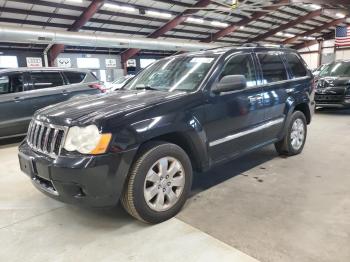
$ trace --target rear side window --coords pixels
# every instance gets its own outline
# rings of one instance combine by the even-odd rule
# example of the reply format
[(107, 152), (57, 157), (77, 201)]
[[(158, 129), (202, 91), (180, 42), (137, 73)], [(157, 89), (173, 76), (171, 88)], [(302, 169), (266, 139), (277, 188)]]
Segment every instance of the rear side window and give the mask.
[(32, 72), (31, 75), (33, 85), (33, 89), (40, 89), (53, 87), (60, 86), (64, 85), (63, 79), (60, 73), (58, 72)]
[(286, 57), (287, 62), (290, 68), (294, 78), (304, 77), (307, 76), (307, 71), (304, 65), (300, 59), (296, 54), (291, 53), (285, 55)]
[(24, 75), (22, 73), (18, 73), (10, 76), (11, 88), (11, 92), (13, 93), (22, 92), (23, 90), (24, 79)]
[(286, 70), (283, 62), (279, 54), (277, 53), (259, 53), (258, 56), (261, 65), (263, 76), (263, 82), (264, 84), (277, 82), (286, 80), (288, 79)]
[(0, 94), (5, 94), (10, 93), (10, 80), (8, 76), (1, 76), (0, 79)]
[(78, 72), (64, 72), (64, 73), (68, 80), (70, 84), (74, 84), (81, 83), (84, 79), (86, 75), (86, 73)]

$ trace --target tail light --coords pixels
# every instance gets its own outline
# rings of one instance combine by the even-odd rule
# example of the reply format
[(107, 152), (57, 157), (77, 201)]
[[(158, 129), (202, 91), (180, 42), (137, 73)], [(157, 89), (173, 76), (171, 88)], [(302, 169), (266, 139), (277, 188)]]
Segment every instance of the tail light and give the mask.
[(90, 88), (94, 88), (99, 90), (103, 93), (105, 93), (107, 91), (105, 87), (104, 86), (104, 85), (98, 83), (94, 83), (89, 85)]

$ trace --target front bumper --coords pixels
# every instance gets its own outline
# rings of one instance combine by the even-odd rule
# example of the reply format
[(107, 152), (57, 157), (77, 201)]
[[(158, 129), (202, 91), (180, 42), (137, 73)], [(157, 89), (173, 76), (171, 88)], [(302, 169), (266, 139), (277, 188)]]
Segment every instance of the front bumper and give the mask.
[(317, 92), (315, 98), (316, 106), (321, 107), (332, 107), (339, 108), (346, 107), (350, 107), (350, 97), (349, 95), (345, 95), (321, 94), (317, 94)]
[(113, 206), (118, 203), (128, 173), (137, 149), (132, 150), (119, 153), (113, 153), (96, 156), (71, 156), (67, 157), (61, 156), (56, 159), (34, 152), (25, 141), (19, 146), (19, 159), (21, 170), (29, 176), (37, 189), (49, 196), (62, 202), (93, 207), (104, 207)]

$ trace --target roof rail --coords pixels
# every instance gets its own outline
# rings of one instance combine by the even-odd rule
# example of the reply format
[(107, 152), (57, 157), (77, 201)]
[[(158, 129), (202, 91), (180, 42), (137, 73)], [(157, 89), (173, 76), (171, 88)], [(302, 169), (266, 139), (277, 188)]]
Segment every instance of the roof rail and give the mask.
[(253, 43), (246, 43), (241, 46), (243, 47), (272, 47), (287, 48), (282, 44), (269, 44)]

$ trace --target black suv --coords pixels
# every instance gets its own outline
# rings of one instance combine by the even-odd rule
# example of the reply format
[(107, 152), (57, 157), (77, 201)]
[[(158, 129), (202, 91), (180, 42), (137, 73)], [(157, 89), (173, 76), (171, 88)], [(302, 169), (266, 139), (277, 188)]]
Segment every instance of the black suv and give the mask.
[(259, 148), (274, 143), (278, 152), (285, 155), (299, 154), (303, 150), (307, 131), (314, 109), (314, 83), (312, 75), (301, 58), (295, 51), (285, 48), (258, 47), (223, 48), (174, 56), (158, 61), (140, 73), (120, 91), (104, 96), (97, 96), (73, 102), (66, 102), (36, 112), (30, 126), (26, 140), (19, 147), (19, 158), (22, 171), (28, 174), (36, 187), (49, 196), (65, 202), (98, 207), (116, 205), (120, 199), (126, 210), (137, 219), (153, 223), (161, 222), (177, 214), (186, 201), (191, 188), (192, 170), (203, 171)]
[(316, 94), (315, 96), (316, 106), (321, 107), (350, 107), (350, 61), (346, 60), (342, 60), (327, 65), (320, 73), (317, 78)]

